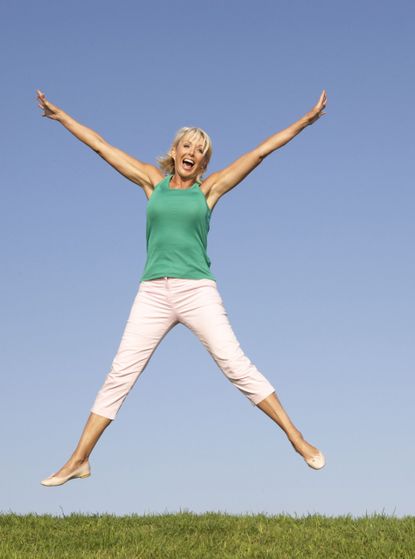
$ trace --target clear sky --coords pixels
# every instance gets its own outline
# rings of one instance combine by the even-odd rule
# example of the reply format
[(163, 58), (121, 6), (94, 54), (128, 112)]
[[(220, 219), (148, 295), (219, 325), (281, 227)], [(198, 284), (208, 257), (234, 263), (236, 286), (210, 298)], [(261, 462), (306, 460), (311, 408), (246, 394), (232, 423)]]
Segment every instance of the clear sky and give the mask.
[[(18, 2), (3, 3), (0, 14), (1, 114), (2, 377), (0, 416), (3, 431), (0, 470), (0, 510), (22, 513), (156, 513), (190, 510), (198, 512), (321, 514), (414, 514), (414, 275), (413, 241), (414, 237), (414, 3), (410, 1), (306, 1), (208, 2), (126, 1)], [(177, 128), (187, 125), (204, 127), (212, 137), (215, 148), (209, 171), (217, 171), (273, 133), (302, 117), (317, 101), (324, 87), (328, 94), (327, 115), (271, 156), (244, 181), (220, 200), (212, 214), (208, 251), (229, 318), (245, 353), (275, 386), (282, 401), (305, 437), (325, 452), (328, 466), (319, 473), (308, 468), (275, 425), (228, 382), (197, 338), (180, 324), (165, 338), (91, 457), (92, 477), (49, 490), (38, 483), (59, 468), (70, 455), (118, 347), (145, 262), (145, 195), (139, 187), (126, 180), (59, 124), (42, 117), (34, 95), (37, 87), (54, 103), (121, 149), (150, 163), (167, 150)]]

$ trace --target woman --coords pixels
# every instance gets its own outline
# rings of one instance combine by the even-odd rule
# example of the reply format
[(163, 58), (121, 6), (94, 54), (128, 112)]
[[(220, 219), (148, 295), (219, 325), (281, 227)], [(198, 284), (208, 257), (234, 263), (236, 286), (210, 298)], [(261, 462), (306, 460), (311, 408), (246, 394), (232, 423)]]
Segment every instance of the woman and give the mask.
[(326, 94), (324, 89), (315, 107), (302, 118), (287, 128), (275, 134), (222, 170), (214, 173), (202, 180), (212, 153), (210, 137), (199, 128), (183, 128), (178, 132), (167, 155), (159, 160), (160, 168), (140, 161), (108, 143), (97, 133), (76, 121), (61, 109), (49, 102), (41, 91), (37, 90), (38, 103), (44, 116), (59, 122), (76, 137), (87, 145), (124, 176), (142, 188), (147, 198), (147, 259), (137, 295), (134, 301), (120, 345), (104, 384), (98, 394), (78, 444), (70, 459), (59, 471), (41, 482), (44, 486), (57, 486), (75, 478), (84, 478), (90, 475), (89, 456), (105, 428), (113, 421), (125, 398), (146, 366), (153, 352), (169, 330), (179, 323), (186, 325), (198, 336), (228, 379), (256, 406), (266, 414), (284, 431), (294, 448), (312, 469), (321, 469), (326, 464), (323, 454), (305, 440), (288, 416), (280, 402), (273, 387), (243, 352), (233, 332), (210, 268), (210, 260), (207, 254), (207, 237), (212, 210), (220, 198), (238, 184), (267, 156), (287, 143), (304, 129), (325, 114)]

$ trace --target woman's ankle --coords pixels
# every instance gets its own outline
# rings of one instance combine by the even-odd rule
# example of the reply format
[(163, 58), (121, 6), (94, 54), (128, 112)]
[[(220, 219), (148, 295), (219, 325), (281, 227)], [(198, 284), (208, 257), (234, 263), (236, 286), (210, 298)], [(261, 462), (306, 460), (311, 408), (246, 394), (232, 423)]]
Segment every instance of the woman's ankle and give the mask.
[(302, 434), (299, 430), (296, 429), (289, 433), (287, 433), (287, 436), (290, 442), (295, 445), (296, 443), (303, 442), (304, 440), (304, 438)]
[(70, 459), (69, 458), (68, 465), (70, 464), (73, 468), (78, 467), (88, 462), (88, 457), (87, 457), (84, 455), (73, 455)]

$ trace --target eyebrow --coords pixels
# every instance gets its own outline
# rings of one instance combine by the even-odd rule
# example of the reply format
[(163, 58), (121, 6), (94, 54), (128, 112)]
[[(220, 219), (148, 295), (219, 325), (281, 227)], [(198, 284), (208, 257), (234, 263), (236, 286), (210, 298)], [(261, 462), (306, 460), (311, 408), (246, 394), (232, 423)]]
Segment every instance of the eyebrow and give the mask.
[[(207, 142), (202, 142), (204, 143), (200, 143), (196, 146), (199, 147), (203, 148), (201, 149), (204, 150), (206, 143)], [(183, 139), (183, 143), (189, 142), (192, 143), (196, 143), (191, 141), (193, 140), (191, 140), (187, 138), (188, 139)]]

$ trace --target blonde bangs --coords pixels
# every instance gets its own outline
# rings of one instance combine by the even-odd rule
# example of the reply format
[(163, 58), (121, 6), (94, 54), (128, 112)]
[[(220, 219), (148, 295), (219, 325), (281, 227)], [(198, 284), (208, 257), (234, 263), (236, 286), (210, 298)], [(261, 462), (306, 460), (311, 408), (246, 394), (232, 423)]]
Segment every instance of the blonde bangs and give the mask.
[[(210, 146), (210, 139), (204, 131), (196, 128), (192, 128), (185, 132), (180, 139), (184, 141), (186, 139), (198, 141), (200, 139), (203, 144), (203, 155), (206, 156)], [(179, 140), (175, 145), (179, 144)]]

